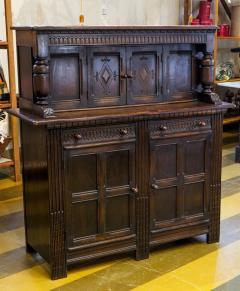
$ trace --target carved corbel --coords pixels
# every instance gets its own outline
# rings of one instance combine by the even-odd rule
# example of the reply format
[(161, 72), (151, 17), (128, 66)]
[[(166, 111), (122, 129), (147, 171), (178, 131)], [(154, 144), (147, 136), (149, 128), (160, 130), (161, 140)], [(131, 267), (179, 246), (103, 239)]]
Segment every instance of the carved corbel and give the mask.
[(201, 67), (200, 79), (202, 87), (202, 91), (200, 95), (200, 99), (205, 102), (215, 104), (221, 104), (222, 102), (220, 98), (217, 94), (212, 91), (213, 90), (214, 76), (214, 61), (212, 53), (206, 53), (202, 58), (201, 60), (201, 64), (200, 69)]

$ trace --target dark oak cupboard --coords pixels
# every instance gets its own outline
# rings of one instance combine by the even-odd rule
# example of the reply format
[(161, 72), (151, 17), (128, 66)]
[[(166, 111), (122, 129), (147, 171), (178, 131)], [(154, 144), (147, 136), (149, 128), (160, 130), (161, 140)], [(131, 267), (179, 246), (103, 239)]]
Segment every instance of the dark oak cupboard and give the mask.
[(9, 111), (21, 119), (25, 222), (27, 251), (37, 252), (49, 263), (52, 280), (67, 276), (67, 267), (73, 264), (125, 252), (135, 252), (137, 260), (148, 258), (151, 247), (170, 241), (206, 233), (209, 244), (219, 241), (222, 116), (228, 105), (221, 102), (217, 95), (212, 92), (213, 72), (213, 46), (215, 27), (180, 27), (47, 27), (17, 28), (17, 42), (19, 69), (20, 99), (20, 111)]

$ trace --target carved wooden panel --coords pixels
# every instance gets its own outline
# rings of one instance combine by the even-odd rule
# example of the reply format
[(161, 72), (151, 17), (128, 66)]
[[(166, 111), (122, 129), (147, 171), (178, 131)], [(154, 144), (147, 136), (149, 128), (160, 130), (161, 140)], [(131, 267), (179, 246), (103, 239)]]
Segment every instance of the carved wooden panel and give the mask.
[(161, 100), (162, 82), (162, 64), (161, 60), (162, 54), (162, 46), (155, 46), (153, 47), (142, 47), (128, 48), (127, 53), (127, 92), (128, 104), (154, 102), (158, 102)]
[(205, 192), (204, 187), (205, 189), (205, 183), (203, 182), (197, 182), (199, 183), (186, 184), (184, 187), (184, 216), (199, 215), (200, 213), (200, 215), (204, 213), (204, 208), (205, 198), (204, 196)]
[(135, 126), (127, 124), (123, 124), (119, 125), (100, 126), (88, 127), (84, 127), (73, 129), (68, 129), (64, 131), (63, 138), (65, 147), (80, 146), (78, 147), (85, 146), (88, 144), (98, 144), (99, 142), (103, 142), (107, 143), (113, 142), (134, 141), (136, 137)]
[(70, 108), (79, 107), (85, 106), (86, 102), (86, 89), (87, 79), (85, 61), (86, 57), (84, 48), (72, 47), (64, 47), (60, 48), (50, 48), (50, 83), (51, 99), (54, 104), (56, 108), (63, 109), (66, 105)]
[(67, 222), (69, 226), (67, 236), (68, 248), (77, 247), (86, 244), (90, 244), (96, 242), (101, 242), (106, 238), (106, 244), (108, 239), (118, 238), (128, 236), (135, 233), (135, 196), (135, 147), (134, 143), (129, 143), (125, 144), (93, 146), (92, 147), (71, 149), (65, 150), (65, 167), (67, 175), (65, 185), (67, 207), (66, 212)]
[(201, 117), (182, 118), (174, 119), (170, 119), (151, 121), (150, 124), (150, 135), (152, 139), (159, 138), (164, 138), (170, 136), (177, 135), (188, 132), (201, 132), (209, 130), (211, 130), (211, 120), (210, 116), (205, 116)]
[(194, 48), (190, 45), (176, 45), (171, 47), (167, 46), (164, 49), (163, 59), (164, 75), (164, 85), (163, 89), (164, 95), (165, 100), (170, 101), (175, 101), (183, 99), (192, 99), (192, 92), (196, 89), (196, 85), (195, 75), (197, 70), (196, 59), (194, 55)]
[(125, 66), (125, 48), (109, 47), (110, 48), (104, 47), (106, 48), (88, 48), (88, 62), (89, 66), (88, 73), (88, 102), (89, 106), (105, 106), (126, 104), (126, 84), (125, 73), (126, 75)]

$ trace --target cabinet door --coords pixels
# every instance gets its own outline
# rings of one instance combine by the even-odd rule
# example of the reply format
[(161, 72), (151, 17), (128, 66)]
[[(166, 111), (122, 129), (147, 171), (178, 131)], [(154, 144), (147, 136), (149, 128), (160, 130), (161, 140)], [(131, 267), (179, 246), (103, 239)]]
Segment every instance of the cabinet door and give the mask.
[(125, 67), (125, 48), (113, 47), (106, 47), (99, 48), (88, 48), (88, 106), (102, 106), (121, 105), (126, 104), (126, 80), (125, 76), (126, 72)]
[(127, 99), (128, 104), (140, 104), (152, 102), (157, 102), (161, 101), (162, 75), (162, 65), (161, 61), (162, 51), (162, 46), (149, 46), (147, 47), (136, 47), (127, 49), (127, 77), (128, 75), (127, 84)]
[(107, 240), (128, 237), (135, 234), (135, 199), (134, 195), (135, 179), (135, 144), (124, 144), (122, 145), (104, 146), (65, 150), (65, 162), (67, 175), (65, 184), (66, 190), (66, 215), (68, 228), (67, 239), (67, 243), (69, 248)]
[(171, 225), (182, 224), (188, 221), (193, 221), (206, 219), (208, 215), (209, 176), (210, 174), (210, 149), (211, 133), (193, 134), (190, 133), (189, 136), (182, 136), (171, 138), (156, 139), (151, 141), (151, 171), (150, 175), (151, 183), (151, 228), (153, 231), (165, 227), (170, 227)]
[(50, 81), (51, 99), (55, 109), (63, 109), (80, 108), (86, 106), (87, 88), (86, 57), (86, 48), (68, 46), (64, 47), (50, 47)]
[(197, 65), (195, 56), (195, 51), (192, 45), (188, 44), (183, 45), (165, 46), (163, 50), (163, 74), (164, 78), (163, 83), (163, 93), (165, 101), (176, 101), (181, 100), (192, 99), (197, 83), (196, 79)]

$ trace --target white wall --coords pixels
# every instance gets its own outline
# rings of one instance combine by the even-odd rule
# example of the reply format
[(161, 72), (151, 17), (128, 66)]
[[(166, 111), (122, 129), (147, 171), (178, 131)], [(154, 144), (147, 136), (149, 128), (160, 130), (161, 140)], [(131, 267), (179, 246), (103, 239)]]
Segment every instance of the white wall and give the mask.
[[(83, 0), (83, 8), (85, 16), (86, 25), (117, 25), (162, 24), (178, 24), (179, 10), (179, 0)], [(12, 0), (14, 19), (14, 25), (75, 25), (79, 24), (80, 6), (80, 0)], [(107, 14), (104, 18), (103, 11)]]
[[(179, 22), (179, 12), (180, 0), (83, 0), (83, 12), (85, 16), (85, 24), (88, 25), (177, 25)], [(43, 25), (79, 25), (80, 5), (80, 0), (12, 0), (13, 25), (16, 26)], [(5, 39), (4, 21), (3, 0), (0, 0), (0, 39)], [(3, 65), (5, 71), (6, 79), (8, 79), (7, 68), (7, 54), (2, 50), (0, 52), (0, 60)]]

